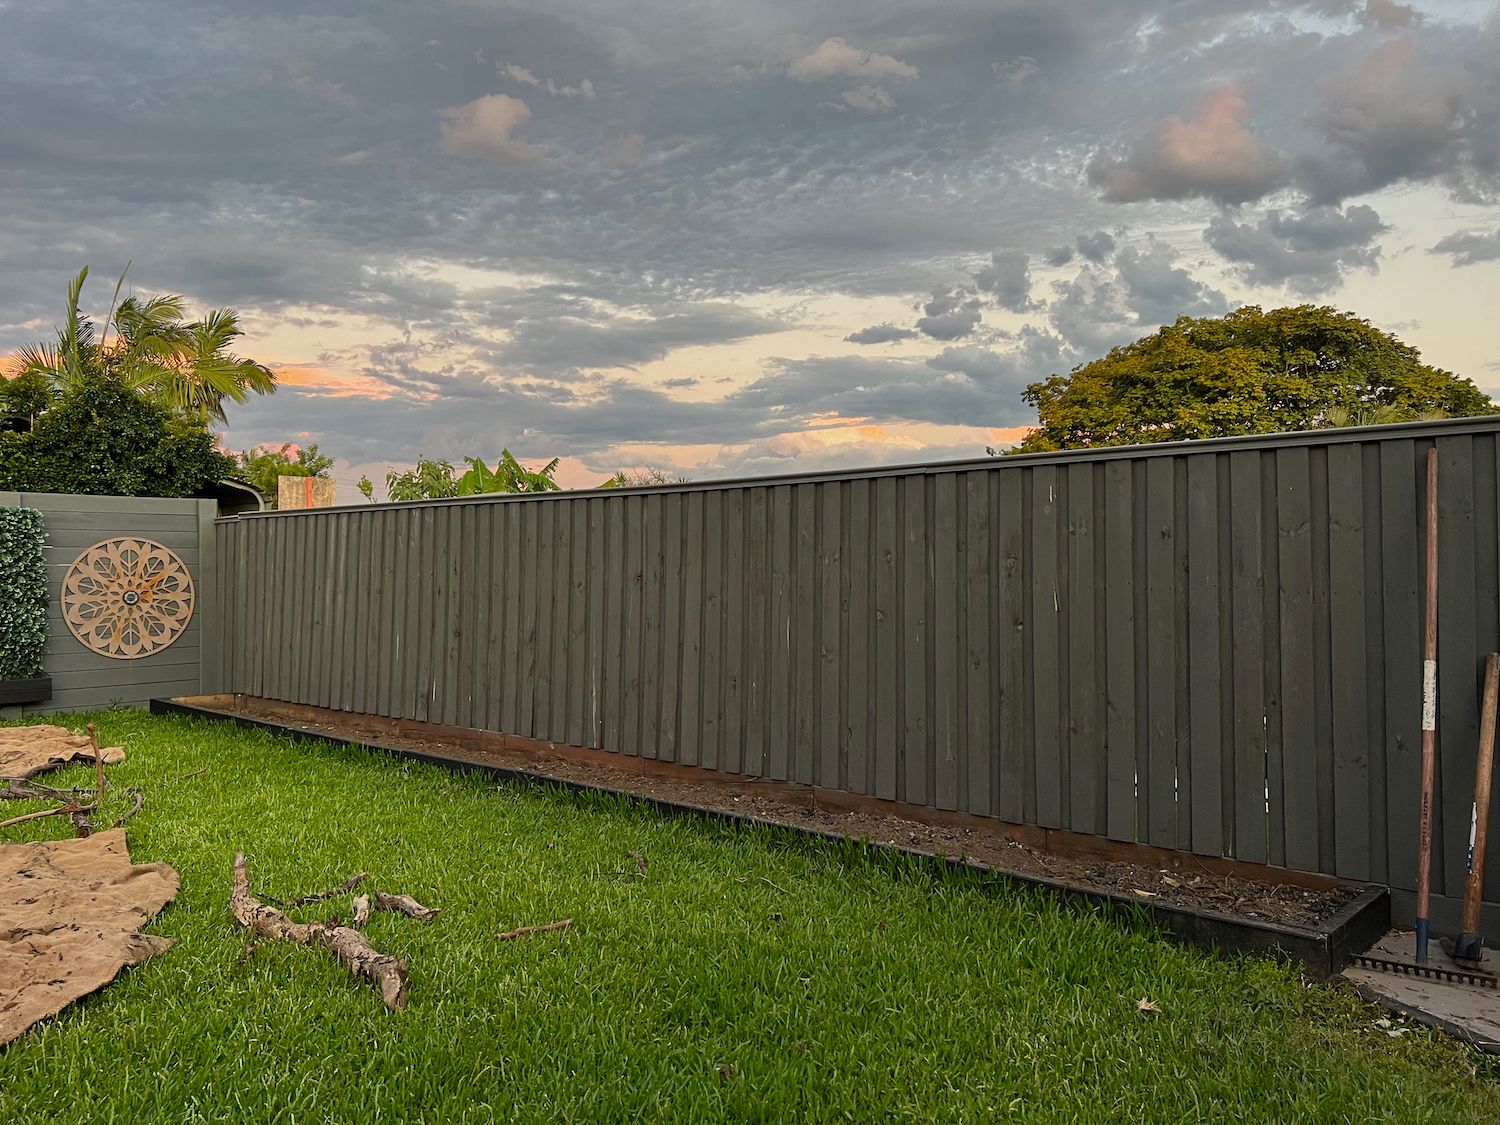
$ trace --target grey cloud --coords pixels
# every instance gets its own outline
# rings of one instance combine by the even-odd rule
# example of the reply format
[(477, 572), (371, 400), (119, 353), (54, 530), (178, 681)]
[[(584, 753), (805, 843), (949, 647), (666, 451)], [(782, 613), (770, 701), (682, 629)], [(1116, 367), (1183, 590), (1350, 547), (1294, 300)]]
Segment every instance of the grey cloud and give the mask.
[(930, 338), (943, 341), (959, 339), (971, 334), (979, 325), (982, 315), (982, 302), (975, 297), (972, 290), (960, 287), (955, 289), (937, 291), (923, 307), (925, 315), (916, 322), (917, 330)]
[(1022, 55), (1006, 61), (993, 63), (991, 68), (996, 77), (1013, 87), (1020, 86), (1040, 71), (1040, 66), (1034, 58)]
[(1030, 308), (1031, 280), (1029, 266), (1029, 257), (1024, 251), (1010, 249), (993, 251), (990, 264), (974, 275), (974, 281), (979, 290), (991, 294), (998, 305), (1011, 311), (1022, 312)]
[(1362, 204), (1345, 208), (1315, 207), (1300, 215), (1273, 209), (1258, 221), (1239, 223), (1225, 214), (1214, 217), (1204, 234), (1206, 242), (1234, 265), (1250, 284), (1285, 286), (1302, 295), (1319, 295), (1337, 287), (1351, 269), (1377, 271), (1380, 254), (1379, 237), (1388, 229), (1374, 210)]
[(1500, 228), (1489, 232), (1463, 231), (1446, 236), (1434, 245), (1429, 252), (1437, 254), (1449, 254), (1454, 266), (1466, 266), (1485, 261), (1500, 260)]
[[(508, 431), (531, 456), (585, 452), (653, 432), (681, 441), (773, 443), (802, 416), (795, 389), (692, 405), (576, 374), (604, 363), (641, 364), (678, 347), (771, 333), (762, 295), (908, 296), (967, 279), (958, 265), (1001, 245), (1035, 257), (1066, 245), (1092, 267), (1048, 295), (1065, 360), (1141, 331), (1140, 317), (1163, 311), (1176, 284), (1184, 301), (1207, 299), (1137, 243), (1143, 231), (1206, 223), (1204, 198), (1231, 197), (1244, 189), (1179, 142), (1237, 135), (1191, 109), (1194, 93), (1253, 68), (1253, 137), (1268, 152), (1325, 155), (1335, 175), (1370, 184), (1391, 131), (1378, 121), (1366, 135), (1344, 121), (1348, 90), (1316, 87), (1318, 76), (1352, 73), (1382, 37), (1358, 22), (1367, 2), (1188, 0), (1102, 5), (1095, 0), (941, 0), (719, 5), (643, 0), (624, 8), (594, 0), (413, 5), (384, 0), (318, 6), (271, 0), (253, 7), (206, 0), (185, 14), (157, 0), (76, 0), (71, 5), (10, 4), (0, 57), (0, 350), (31, 340), (56, 317), (67, 276), (87, 261), (101, 278), (131, 258), (142, 291), (184, 291), (192, 302), (236, 305), (258, 326), (293, 315), (332, 364), (373, 377), (394, 396), (384, 403), (289, 392), (244, 407), (268, 440), (315, 423), (377, 458), (384, 444), (433, 452), (478, 446)], [(1438, 156), (1415, 149), (1412, 175), (1479, 198), (1494, 189), (1500, 142), (1495, 33), (1461, 12), (1413, 30), (1423, 67), (1459, 76), (1464, 106)], [(1139, 257), (1122, 264), (1087, 231), (1113, 226), (1120, 211), (1077, 175), (1093, 154), (1128, 163), (1137, 150), (1153, 158), (1148, 194), (1190, 200), (1179, 208), (1143, 202), (1130, 212)], [(460, 155), (441, 151), (441, 112), (507, 92), (526, 96), (526, 123), (459, 133)], [(972, 372), (941, 372), (918, 361), (885, 374), (885, 382), (946, 396), (946, 409), (982, 409)], [(924, 326), (965, 344), (994, 335), (981, 321), (991, 296), (972, 291)], [(852, 47), (855, 71), (798, 83), (787, 69), (835, 36)], [(834, 112), (825, 105), (864, 85), (898, 95), (900, 113)], [(368, 357), (320, 341), (354, 332), (410, 345)], [(547, 157), (522, 166), (497, 162), (518, 141)], [(536, 79), (518, 86), (495, 70), (501, 60)], [(1148, 127), (1177, 113), (1183, 125), (1167, 139)], [(1149, 131), (1125, 153), (1110, 150), (1144, 121)], [(1306, 108), (1322, 99), (1335, 117), (1308, 121)], [(587, 77), (597, 97), (563, 95)], [(703, 370), (703, 385), (721, 389), (722, 371)], [(1393, 111), (1378, 97), (1371, 105), (1382, 123)], [(1265, 217), (1233, 216), (1254, 231)]]
[(1068, 346), (1083, 356), (1090, 358), (1104, 354), (1114, 347), (1131, 341), (1140, 335), (1138, 316), (1130, 307), (1125, 286), (1114, 275), (1089, 266), (1072, 278), (1053, 283), (1054, 297), (1048, 302), (1048, 317), (1055, 332), (1067, 341)]
[(883, 323), (865, 328), (846, 336), (844, 341), (861, 345), (871, 345), (895, 342), (914, 338), (919, 335), (916, 331), (887, 323)]
[(1190, 119), (1173, 114), (1148, 131), (1133, 138), (1120, 156), (1100, 149), (1087, 165), (1088, 180), (1102, 190), (1103, 197), (1113, 203), (1202, 197), (1229, 204), (1258, 200), (1286, 181), (1285, 164), (1272, 149), (1244, 127), (1250, 111), (1245, 93), (1235, 86), (1218, 86), (1206, 91)]
[(949, 347), (927, 361), (928, 365), (938, 370), (963, 374), (983, 388), (987, 395), (995, 400), (995, 407), (983, 418), (986, 424), (1005, 426), (1031, 423), (1035, 421), (1030, 409), (1023, 404), (1020, 396), (1026, 385), (1072, 367), (1074, 357), (1063, 340), (1053, 333), (1027, 325), (1015, 336), (1015, 346), (1004, 351), (970, 345)]
[(1078, 236), (1076, 243), (1079, 253), (1088, 260), (1097, 264), (1103, 264), (1115, 249), (1116, 241), (1107, 231), (1099, 230), (1090, 235), (1086, 234)]
[(1157, 325), (1171, 322), (1181, 315), (1200, 317), (1219, 315), (1227, 311), (1229, 304), (1223, 293), (1192, 277), (1190, 273), (1176, 264), (1176, 255), (1167, 245), (1156, 243), (1142, 251), (1130, 246), (1121, 250), (1116, 259), (1117, 275), (1126, 290), (1125, 302), (1136, 314), (1140, 325)]
[(1335, 202), (1401, 181), (1460, 176), (1473, 154), (1472, 142), (1481, 88), (1460, 64), (1430, 65), (1423, 59), (1419, 40), (1405, 36), (1389, 41), (1341, 73), (1319, 83), (1319, 99), (1307, 120), (1326, 140), (1328, 148), (1301, 157), (1298, 176), (1316, 202)]
[(1367, 23), (1386, 29), (1412, 26), (1422, 21), (1422, 15), (1413, 8), (1393, 0), (1366, 0), (1363, 18)]
[(1044, 264), (1053, 268), (1059, 268), (1071, 262), (1074, 254), (1073, 247), (1062, 245), (1048, 248), (1043, 255)]
[(501, 369), (557, 376), (591, 368), (634, 367), (657, 359), (680, 347), (730, 342), (779, 330), (785, 326), (778, 320), (724, 303), (665, 304), (649, 309), (621, 310), (605, 307), (577, 292), (557, 291), (546, 294), (524, 293), (489, 304), (483, 312), (489, 323), (508, 328), (508, 338), (489, 352)]

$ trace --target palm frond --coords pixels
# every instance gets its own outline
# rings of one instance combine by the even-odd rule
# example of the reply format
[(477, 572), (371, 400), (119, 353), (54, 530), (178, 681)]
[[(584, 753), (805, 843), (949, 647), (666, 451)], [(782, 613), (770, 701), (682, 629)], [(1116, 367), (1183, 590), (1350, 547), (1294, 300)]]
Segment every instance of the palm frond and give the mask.
[(111, 301), (109, 313), (105, 319), (100, 341), (100, 351), (106, 350), (109, 330), (114, 318), (115, 310), (119, 300), (119, 295), (122, 288), (131, 263), (127, 261), (126, 265), (117, 279)]

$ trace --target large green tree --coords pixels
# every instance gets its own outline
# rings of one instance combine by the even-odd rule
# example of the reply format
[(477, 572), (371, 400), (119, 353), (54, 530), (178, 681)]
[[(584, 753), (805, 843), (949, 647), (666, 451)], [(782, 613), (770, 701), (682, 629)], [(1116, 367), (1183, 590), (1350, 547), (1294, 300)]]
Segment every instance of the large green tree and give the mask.
[(1020, 453), (1311, 429), (1369, 421), (1392, 422), (1428, 417), (1481, 415), (1495, 412), (1495, 405), (1471, 380), (1422, 363), (1418, 350), (1354, 315), (1330, 308), (1306, 305), (1265, 311), (1252, 305), (1218, 318), (1179, 318), (1176, 323), (1071, 371), (1029, 384), (1022, 397), (1038, 410), (1040, 423), (1016, 449)]
[(184, 416), (140, 394), (114, 374), (86, 371), (25, 431), (0, 431), (0, 490), (131, 496), (187, 497), (234, 472), (234, 460), (216, 450), (216, 439), (198, 420)]

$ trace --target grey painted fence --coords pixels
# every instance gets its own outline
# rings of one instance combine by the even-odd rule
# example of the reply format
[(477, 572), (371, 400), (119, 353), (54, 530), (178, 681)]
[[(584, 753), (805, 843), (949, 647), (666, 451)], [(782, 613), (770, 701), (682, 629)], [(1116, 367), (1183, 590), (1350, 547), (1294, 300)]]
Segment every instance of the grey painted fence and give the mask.
[[(0, 492), (0, 507), (24, 506), (42, 511), (46, 529), (49, 584), (48, 639), (43, 668), (53, 681), (52, 698), (44, 703), (0, 709), (0, 717), (100, 709), (115, 704), (143, 706), (153, 697), (194, 693), (199, 691), (203, 637), (219, 643), (218, 631), (213, 625), (216, 590), (203, 580), (205, 568), (213, 571), (215, 501), (209, 500), (107, 497), (36, 493)], [(60, 612), (59, 590), (64, 573), (82, 551), (100, 541), (121, 536), (144, 537), (160, 543), (178, 554), (194, 577), (196, 602), (194, 617), (176, 642), (159, 652), (136, 660), (111, 659), (86, 649), (69, 631)]]
[[(1500, 647), (1499, 419), (1187, 444), (816, 478), (244, 516), (217, 524), (226, 645), (206, 668), (208, 686), (280, 700), (488, 729), (1112, 837), (1414, 887), (1420, 711), (1420, 519), (1424, 453), (1435, 440), (1441, 459), (1440, 790), (1435, 890), (1452, 900), (1465, 876), (1482, 655)], [(1500, 840), (1492, 841), (1487, 900), (1500, 904)]]

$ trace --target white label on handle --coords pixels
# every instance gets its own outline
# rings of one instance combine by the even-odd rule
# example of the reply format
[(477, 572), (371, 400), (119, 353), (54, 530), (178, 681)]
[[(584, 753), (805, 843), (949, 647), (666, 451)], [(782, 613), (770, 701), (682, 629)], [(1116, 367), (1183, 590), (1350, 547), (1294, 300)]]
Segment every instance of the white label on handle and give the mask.
[(1423, 698), (1422, 731), (1436, 731), (1436, 701), (1437, 665), (1435, 660), (1424, 660), (1423, 665)]

